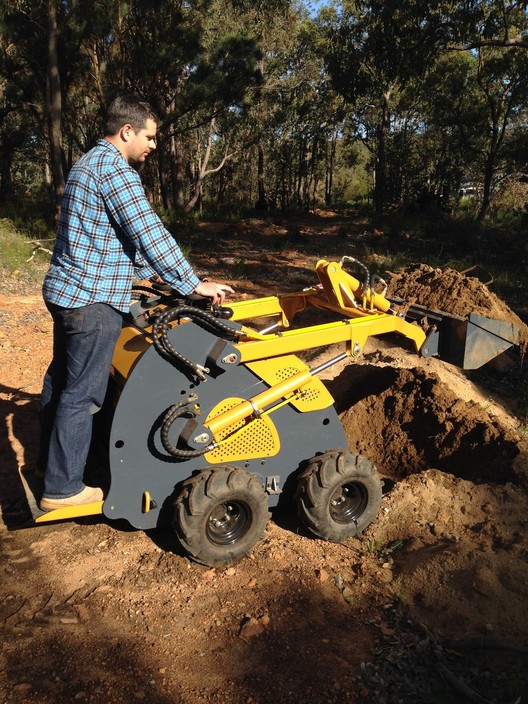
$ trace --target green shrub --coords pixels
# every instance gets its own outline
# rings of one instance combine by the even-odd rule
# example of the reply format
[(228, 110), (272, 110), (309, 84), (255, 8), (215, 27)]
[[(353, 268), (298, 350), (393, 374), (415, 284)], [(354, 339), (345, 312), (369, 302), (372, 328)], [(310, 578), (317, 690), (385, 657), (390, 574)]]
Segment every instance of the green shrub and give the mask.
[[(29, 234), (16, 228), (10, 219), (2, 218), (0, 222), (0, 271), (4, 285), (18, 291), (22, 288), (27, 289), (33, 289), (39, 285), (48, 266), (53, 237), (42, 239), (33, 237), (36, 230), (32, 229)], [(49, 234), (49, 230), (42, 234)]]

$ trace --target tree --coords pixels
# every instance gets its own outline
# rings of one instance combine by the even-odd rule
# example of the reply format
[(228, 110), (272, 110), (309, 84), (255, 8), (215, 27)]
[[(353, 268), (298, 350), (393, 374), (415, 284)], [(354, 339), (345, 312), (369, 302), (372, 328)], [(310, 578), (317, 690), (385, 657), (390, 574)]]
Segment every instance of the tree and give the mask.
[(513, 49), (502, 50), (485, 46), (478, 49), (478, 62), (477, 83), (487, 103), (487, 138), (485, 143), (482, 200), (477, 219), (482, 221), (489, 208), (495, 175), (509, 125), (517, 112), (525, 107), (528, 96), (528, 55)]
[(428, 155), (428, 161), (417, 168), (417, 173), (425, 175), (432, 192), (441, 197), (446, 205), (457, 203), (460, 185), (463, 178), (479, 180), (482, 168), (481, 157), (486, 137), (486, 105), (477, 83), (477, 58), (471, 53), (445, 52), (435, 63), (425, 78), (415, 86), (422, 123), (421, 137), (424, 142), (419, 151)]
[(412, 3), (396, 0), (389, 2), (382, 0), (353, 0), (344, 2), (340, 14), (327, 14), (325, 18), (327, 42), (326, 57), (327, 67), (336, 91), (344, 97), (357, 115), (358, 131), (372, 150), (375, 165), (374, 202), (377, 213), (381, 213), (386, 199), (386, 145), (394, 102), (410, 81), (424, 74), (440, 50), (443, 39), (442, 23), (445, 4), (420, 0)]
[(450, 40), (450, 48), (464, 51), (487, 47), (514, 47), (527, 50), (528, 44), (527, 11), (528, 3), (523, 0), (465, 0), (465, 2), (454, 3), (452, 10), (446, 18), (446, 26), (449, 30)]
[(62, 113), (62, 98), (57, 36), (58, 32), (55, 0), (48, 0), (48, 66), (46, 86), (46, 111), (48, 119), (48, 127), (50, 146), (51, 166), (54, 188), (55, 200), (58, 206), (63, 195), (65, 183), (63, 164), (61, 121)]
[(69, 166), (63, 150), (63, 143), (80, 143), (81, 152), (86, 145), (82, 140), (79, 125), (86, 126), (89, 120), (80, 121), (76, 109), (75, 94), (82, 95), (85, 101), (90, 96), (91, 90), (89, 66), (82, 45), (101, 30), (98, 13), (101, 4), (94, 5), (86, 0), (65, 0), (59, 3), (55, 0), (0, 0), (0, 9), (3, 20), (2, 45), (7, 92), (16, 96), (19, 119), (27, 123), (28, 115), (33, 119), (33, 141), (45, 140), (49, 155), (44, 166), (51, 166), (53, 194), (57, 202), (60, 197), (64, 186), (64, 173)]

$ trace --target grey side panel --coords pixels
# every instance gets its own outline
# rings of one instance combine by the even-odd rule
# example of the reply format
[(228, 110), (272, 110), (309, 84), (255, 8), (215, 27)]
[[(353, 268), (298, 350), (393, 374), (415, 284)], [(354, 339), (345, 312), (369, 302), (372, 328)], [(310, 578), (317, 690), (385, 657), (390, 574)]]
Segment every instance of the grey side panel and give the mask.
[[(210, 377), (204, 382), (196, 379), (183, 368), (179, 368), (163, 359), (152, 345), (139, 360), (121, 392), (113, 418), (109, 447), (111, 478), (111, 485), (103, 510), (105, 515), (112, 519), (124, 518), (137, 528), (146, 529), (170, 523), (172, 515), (172, 503), (183, 481), (202, 468), (211, 466), (203, 456), (186, 459), (175, 458), (164, 449), (159, 435), (162, 421), (169, 407), (195, 393), (202, 412), (198, 422), (205, 420), (211, 409), (227, 397), (250, 398), (266, 388), (266, 384), (242, 364), (212, 371), (214, 378)], [(302, 462), (328, 449), (347, 447), (344, 431), (334, 408), (302, 414), (288, 404), (270, 414), (280, 436), (280, 451), (274, 456), (230, 463), (244, 468), (256, 476), (270, 491), (269, 505), (273, 506), (290, 498), (294, 477)], [(170, 336), (171, 344), (186, 357), (205, 366), (209, 351), (219, 338), (191, 322), (172, 329)], [(183, 418), (176, 421), (170, 432), (170, 439), (175, 445), (180, 431), (187, 421)], [(148, 492), (157, 507), (144, 512), (144, 492)]]

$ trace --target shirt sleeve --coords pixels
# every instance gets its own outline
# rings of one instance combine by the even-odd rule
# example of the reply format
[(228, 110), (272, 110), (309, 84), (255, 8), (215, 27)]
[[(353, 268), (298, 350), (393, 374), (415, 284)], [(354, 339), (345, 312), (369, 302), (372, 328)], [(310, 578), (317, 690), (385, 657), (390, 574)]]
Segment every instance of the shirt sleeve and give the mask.
[(184, 295), (191, 294), (200, 282), (173, 236), (167, 231), (147, 200), (139, 174), (125, 162), (116, 164), (116, 168), (103, 181), (103, 195), (106, 206), (125, 239), (132, 244), (137, 254), (137, 272), (144, 278), (157, 274), (168, 284)]
[(138, 252), (135, 259), (134, 274), (137, 279), (147, 279), (155, 276), (157, 272), (151, 267), (147, 263), (141, 254)]

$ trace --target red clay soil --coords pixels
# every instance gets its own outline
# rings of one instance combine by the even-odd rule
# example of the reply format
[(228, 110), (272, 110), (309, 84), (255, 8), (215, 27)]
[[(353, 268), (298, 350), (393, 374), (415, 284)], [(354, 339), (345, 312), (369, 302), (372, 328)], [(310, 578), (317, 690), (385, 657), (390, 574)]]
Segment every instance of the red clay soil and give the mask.
[[(38, 406), (42, 377), (51, 353), (51, 323), (37, 290), (2, 295), (0, 302), (0, 404), (4, 420), (0, 440), (0, 498), (2, 513), (0, 524), (0, 704), (14, 704), (131, 704), (341, 704), (366, 702), (373, 704), (480, 701), (504, 704), (528, 698), (527, 654), (528, 642), (528, 510), (528, 473), (526, 431), (526, 375), (514, 353), (484, 374), (467, 374), (435, 359), (421, 359), (394, 340), (370, 340), (359, 361), (337, 364), (325, 372), (325, 381), (335, 398), (351, 450), (365, 454), (384, 477), (384, 494), (379, 515), (362, 536), (339, 545), (312, 538), (297, 521), (295, 508), (275, 515), (251, 557), (227, 568), (210, 569), (190, 561), (177, 547), (170, 531), (143, 533), (120, 523), (91, 518), (38, 526), (27, 523), (36, 480), (23, 468), (35, 458), (38, 444)], [(463, 316), (473, 311), (520, 324), (516, 316), (477, 279), (420, 265), (391, 277), (391, 292), (423, 305)], [(278, 257), (249, 242), (241, 263), (239, 241), (222, 240), (222, 277), (242, 295), (268, 295), (256, 274)], [(293, 259), (299, 281), (307, 279), (314, 266), (299, 250), (281, 256), (274, 278), (279, 281)], [(210, 254), (203, 267), (214, 275), (215, 258)], [(15, 279), (4, 277), (5, 291)]]

